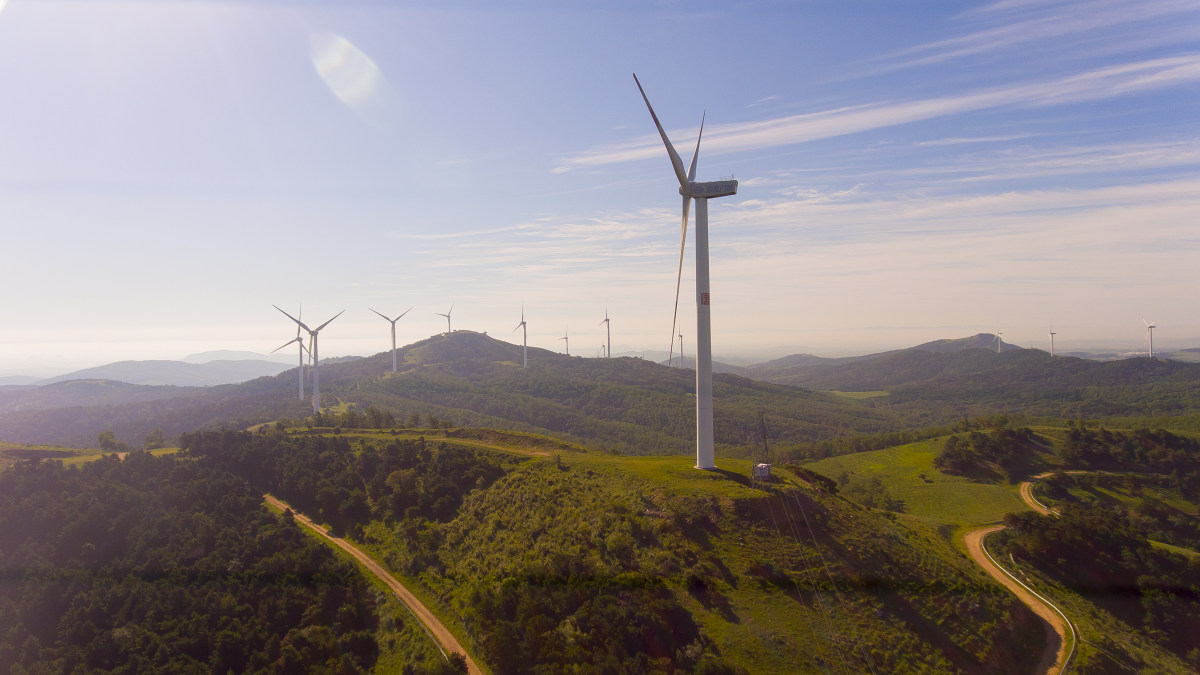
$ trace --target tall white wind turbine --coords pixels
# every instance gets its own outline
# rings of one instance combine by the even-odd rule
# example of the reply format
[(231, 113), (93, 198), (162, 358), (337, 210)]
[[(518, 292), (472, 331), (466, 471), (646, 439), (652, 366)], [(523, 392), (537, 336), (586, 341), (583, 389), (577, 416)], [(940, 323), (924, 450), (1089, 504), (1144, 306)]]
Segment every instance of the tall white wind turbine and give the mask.
[(1002, 333), (997, 329), (995, 336), (996, 350), (998, 354), (1001, 353), (1002, 340), (1001, 339)]
[(1149, 358), (1153, 358), (1153, 329), (1157, 326), (1154, 320), (1147, 322), (1143, 318), (1143, 321), (1146, 326), (1147, 330), (1148, 354)]
[[(304, 399), (304, 382), (305, 378), (304, 365), (304, 354), (308, 351), (300, 334), (301, 330), (300, 324), (298, 322), (296, 337), (272, 351), (272, 354), (284, 348), (293, 343), (298, 343), (299, 347), (298, 364), (299, 396), (300, 401)], [(302, 317), (302, 309), (300, 315)]]
[(1050, 355), (1052, 358), (1055, 354), (1054, 341), (1054, 337), (1056, 334), (1052, 327), (1049, 333), (1050, 341)]
[(712, 385), (708, 233), (708, 200), (736, 194), (738, 185), (736, 180), (695, 182), (695, 172), (704, 121), (703, 117), (695, 151), (689, 168), (685, 174), (683, 163), (667, 136), (635, 74), (635, 80), (664, 144), (680, 187), (679, 191), (682, 197), (681, 245), (671, 340), (673, 346), (678, 307), (678, 300), (690, 204), (694, 198), (696, 205), (696, 296), (697, 312), (696, 425), (697, 446), (696, 469), (714, 469)]
[(514, 328), (513, 333), (518, 328), (523, 329), (523, 368), (527, 368), (527, 324), (523, 312), (523, 303), (522, 301), (521, 316), (521, 322)]
[(373, 309), (370, 310), (391, 323), (391, 341), (392, 363), (392, 372), (397, 373), (396, 338), (396, 322), (410, 311), (412, 307), (394, 319), (392, 319), (381, 313)]
[(295, 322), (310, 335), (310, 357), (312, 361), (313, 389), (313, 408), (314, 414), (319, 413), (320, 409), (319, 374), (318, 333), (344, 312), (343, 310), (319, 326), (315, 329), (311, 329), (297, 318), (293, 317), (277, 306), (276, 309)]
[(454, 307), (454, 302), (451, 307), (447, 313), (434, 313), (437, 315), (445, 317), (447, 320), (447, 335), (451, 334), (451, 317), (452, 311)]
[(680, 352), (680, 361), (679, 368), (685, 368), (686, 366), (684, 352), (683, 335), (681, 331), (678, 335), (679, 340)]
[(560, 339), (564, 341), (565, 354), (569, 357), (569, 340), (568, 333), (569, 329), (564, 331), (564, 336)]
[(607, 312), (607, 307), (606, 310), (605, 318), (599, 325), (606, 325), (606, 340), (605, 357), (607, 358), (611, 357), (611, 330), (610, 319)]

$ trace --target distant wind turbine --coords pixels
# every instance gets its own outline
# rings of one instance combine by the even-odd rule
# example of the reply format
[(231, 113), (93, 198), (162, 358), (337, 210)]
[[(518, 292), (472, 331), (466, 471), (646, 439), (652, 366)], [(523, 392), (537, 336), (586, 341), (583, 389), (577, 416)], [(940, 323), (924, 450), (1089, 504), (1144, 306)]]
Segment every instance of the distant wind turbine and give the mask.
[(569, 345), (568, 330), (564, 331), (564, 336), (560, 339), (564, 341), (565, 349), (565, 354), (569, 357)]
[(1148, 344), (1149, 358), (1154, 358), (1153, 349), (1153, 330), (1156, 326), (1155, 321), (1146, 322), (1144, 318), (1143, 321), (1147, 329), (1147, 340)]
[(434, 313), (437, 315), (445, 317), (447, 320), (447, 335), (451, 334), (451, 317), (452, 311), (454, 307), (454, 302), (451, 307), (447, 313)]
[(708, 199), (737, 194), (737, 180), (695, 182), (696, 165), (704, 121), (703, 117), (695, 151), (689, 168), (686, 173), (681, 159), (671, 143), (656, 115), (635, 74), (634, 79), (662, 139), (680, 187), (682, 202), (681, 242), (671, 342), (673, 346), (690, 203), (694, 199), (696, 203), (696, 301), (697, 305), (696, 432), (697, 444), (696, 469), (714, 469), (712, 384), (708, 231)]
[(391, 324), (391, 341), (392, 363), (392, 372), (397, 373), (396, 336), (396, 322), (410, 311), (412, 307), (410, 308), (394, 319), (392, 319), (381, 313), (373, 309), (372, 311), (383, 318)]
[(514, 328), (513, 333), (518, 328), (523, 329), (523, 368), (527, 368), (527, 324), (523, 312), (523, 303), (522, 301), (521, 316), (521, 322)]
[(607, 346), (605, 350), (601, 351), (605, 353), (606, 358), (611, 357), (611, 330), (610, 319), (607, 312), (607, 307), (606, 310), (605, 319), (599, 325), (606, 325), (606, 329), (607, 337), (606, 342)]
[[(304, 400), (304, 382), (305, 378), (304, 365), (304, 354), (308, 351), (300, 335), (301, 327), (298, 322), (296, 337), (272, 351), (272, 354), (286, 347), (294, 342), (299, 344), (299, 352), (298, 376), (299, 384), (299, 399)], [(302, 317), (302, 307), (300, 314)]]
[(686, 366), (684, 352), (683, 339), (683, 335), (681, 331), (678, 335), (680, 348), (680, 368), (685, 368)]
[(996, 350), (998, 354), (1001, 353), (1001, 348), (1002, 342), (1001, 338), (1002, 334), (998, 329), (995, 335)]
[(1052, 358), (1055, 354), (1054, 341), (1054, 337), (1056, 334), (1052, 327), (1049, 333), (1050, 339), (1050, 355)]
[(293, 317), (277, 306), (274, 307), (294, 322), (301, 328), (308, 332), (310, 337), (310, 346), (309, 350), (312, 361), (313, 389), (313, 408), (314, 414), (319, 413), (320, 409), (319, 376), (318, 335), (320, 331), (344, 312), (343, 310), (315, 329), (311, 329), (297, 318)]

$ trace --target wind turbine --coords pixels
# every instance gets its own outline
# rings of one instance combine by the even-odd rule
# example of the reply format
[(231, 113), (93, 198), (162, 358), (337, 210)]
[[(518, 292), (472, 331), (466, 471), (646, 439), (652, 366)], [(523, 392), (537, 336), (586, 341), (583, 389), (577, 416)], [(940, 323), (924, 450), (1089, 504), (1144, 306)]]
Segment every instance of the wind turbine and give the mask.
[(390, 322), (391, 327), (392, 372), (397, 373), (396, 346), (396, 322), (410, 311), (411, 311), (412, 307), (394, 319), (392, 319), (373, 309), (370, 310)]
[(522, 301), (521, 316), (521, 322), (514, 328), (513, 333), (518, 328), (523, 329), (523, 368), (527, 368), (527, 324), (523, 312), (523, 303)]
[(606, 310), (605, 319), (599, 325), (606, 325), (606, 329), (607, 337), (606, 341), (607, 345), (605, 352), (606, 358), (611, 357), (611, 330), (610, 319), (607, 312), (607, 307)]
[(437, 315), (445, 317), (447, 320), (447, 324), (448, 328), (447, 331), (447, 335), (451, 334), (450, 320), (454, 304), (453, 302), (451, 307), (447, 313), (434, 313)]
[(1050, 339), (1050, 355), (1052, 358), (1055, 354), (1054, 343), (1054, 337), (1056, 334), (1051, 325), (1051, 329), (1049, 333)]
[(1156, 326), (1155, 321), (1146, 322), (1144, 318), (1143, 321), (1147, 329), (1147, 337), (1149, 353), (1149, 358), (1153, 358), (1153, 330)]
[(635, 74), (635, 81), (663, 142), (680, 186), (682, 201), (681, 243), (671, 341), (673, 345), (690, 202), (694, 199), (696, 203), (696, 278), (697, 334), (696, 402), (697, 448), (696, 469), (715, 469), (713, 439), (712, 383), (708, 233), (708, 200), (736, 194), (738, 185), (736, 180), (695, 182), (696, 165), (704, 121), (703, 117), (695, 151), (689, 168), (685, 174), (683, 163), (667, 136)]
[(318, 345), (318, 335), (320, 331), (344, 312), (343, 310), (319, 326), (315, 329), (311, 329), (297, 318), (293, 317), (277, 306), (275, 308), (289, 318), (296, 322), (298, 326), (308, 332), (310, 337), (310, 357), (312, 361), (313, 389), (313, 408), (314, 414), (319, 413), (320, 409), (319, 388), (319, 368)]
[(998, 354), (1001, 353), (1001, 348), (1002, 342), (1001, 338), (1002, 334), (998, 329), (995, 335), (996, 350)]
[[(299, 344), (298, 357), (299, 362), (298, 366), (299, 394), (299, 400), (304, 400), (304, 381), (305, 377), (304, 366), (304, 354), (308, 351), (300, 335), (301, 328), (298, 322), (296, 337), (272, 351), (272, 354), (286, 347), (294, 342)], [(300, 313), (302, 317), (302, 309)]]
[(560, 339), (564, 341), (565, 349), (565, 354), (569, 357), (569, 345), (568, 330), (564, 331), (564, 336)]
[(683, 335), (681, 331), (678, 335), (679, 339), (680, 349), (680, 368), (685, 368), (686, 366), (684, 353), (683, 340)]

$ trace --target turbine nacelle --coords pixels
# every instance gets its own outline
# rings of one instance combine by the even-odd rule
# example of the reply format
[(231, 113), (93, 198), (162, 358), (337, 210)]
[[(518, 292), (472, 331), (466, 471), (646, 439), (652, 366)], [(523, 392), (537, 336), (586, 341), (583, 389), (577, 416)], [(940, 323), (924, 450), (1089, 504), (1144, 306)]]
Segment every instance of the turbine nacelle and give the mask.
[(707, 198), (715, 198), (734, 195), (737, 193), (738, 185), (738, 181), (734, 180), (723, 180), (719, 181), (697, 182), (691, 183), (690, 195), (685, 195), (682, 188), (679, 190), (681, 195), (698, 199)]

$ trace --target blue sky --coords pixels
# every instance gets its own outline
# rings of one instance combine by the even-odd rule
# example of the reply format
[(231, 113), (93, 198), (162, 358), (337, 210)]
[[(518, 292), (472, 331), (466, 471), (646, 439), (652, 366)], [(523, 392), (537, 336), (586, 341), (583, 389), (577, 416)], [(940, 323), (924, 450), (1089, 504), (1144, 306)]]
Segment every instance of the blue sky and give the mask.
[[(678, 185), (630, 73), (636, 72), (686, 163), (702, 116), (707, 115), (698, 179), (738, 178), (740, 192), (710, 204), (714, 354), (859, 353), (1000, 329), (1016, 345), (1046, 348), (1052, 326), (1060, 349), (1105, 343), (1126, 351), (1145, 350), (1142, 318), (1157, 320), (1156, 346), (1200, 347), (1195, 299), (1200, 274), (1200, 2), (1179, 0), (940, 2), (597, 3), (519, 2), (500, 12), (487, 3), (0, 0), (0, 209), (6, 289), (0, 297), (0, 374), (46, 374), (123, 359), (175, 358), (216, 348), (268, 352), (295, 334), (272, 303), (318, 322), (346, 309), (322, 334), (321, 356), (377, 353), (387, 347), (388, 325), (367, 308), (391, 315), (415, 307), (396, 327), (402, 344), (439, 332), (452, 302), (454, 325), (511, 340), (524, 301), (530, 345), (559, 350), (568, 330), (574, 355), (597, 355), (607, 306), (616, 349), (664, 350), (669, 337), (679, 236)], [(694, 330), (690, 235), (680, 313), (687, 348)]]

